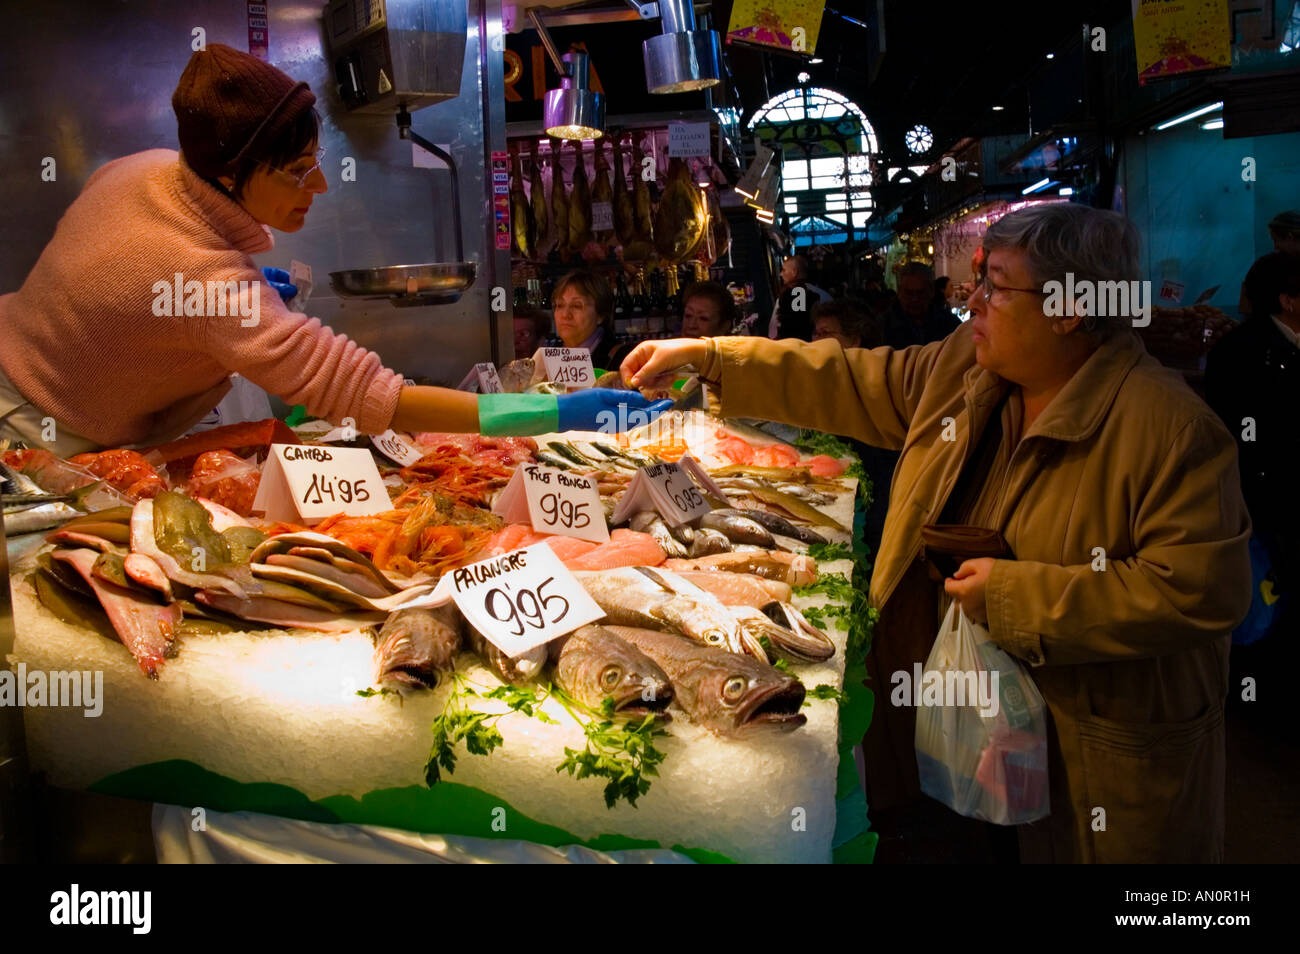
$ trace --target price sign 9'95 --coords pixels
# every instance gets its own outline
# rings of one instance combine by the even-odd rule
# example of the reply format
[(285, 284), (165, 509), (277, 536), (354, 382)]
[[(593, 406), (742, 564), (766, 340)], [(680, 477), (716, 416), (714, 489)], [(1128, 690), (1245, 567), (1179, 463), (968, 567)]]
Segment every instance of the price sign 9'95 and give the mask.
[(599, 543), (608, 542), (609, 534), (597, 486), (591, 478), (537, 465), (524, 465), (519, 468), (523, 475), (531, 524), (536, 532), (570, 536)]
[(444, 580), (450, 579), (451, 595), (464, 616), (487, 639), (512, 658), (602, 617), (604, 613), (546, 543), (541, 543), (456, 569), (445, 575)]

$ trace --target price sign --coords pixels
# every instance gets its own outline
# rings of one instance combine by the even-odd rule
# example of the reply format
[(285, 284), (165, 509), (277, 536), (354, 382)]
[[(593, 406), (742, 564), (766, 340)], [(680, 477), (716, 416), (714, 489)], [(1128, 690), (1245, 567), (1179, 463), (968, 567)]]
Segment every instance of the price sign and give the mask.
[(410, 466), (423, 458), (424, 453), (406, 438), (390, 429), (379, 435), (370, 436), (372, 445), (388, 458), (402, 466)]
[(591, 227), (593, 231), (612, 231), (614, 227), (612, 202), (593, 202)]
[(496, 368), (491, 362), (484, 362), (474, 365), (479, 381), (479, 393), (505, 393)]
[(625, 492), (614, 512), (612, 520), (616, 525), (640, 510), (656, 509), (668, 524), (676, 526), (694, 519), (713, 508), (688, 474), (678, 464), (662, 463), (640, 469)]
[(369, 515), (385, 512), (392, 506), (370, 451), (366, 449), (278, 444), (272, 444), (253, 505), (253, 510), (264, 512), (268, 520), (312, 523), (334, 514)]
[(590, 352), (584, 348), (541, 348), (548, 381), (564, 385), (572, 389), (585, 388), (593, 386), (595, 378)]
[(595, 481), (591, 478), (537, 465), (523, 465), (517, 471), (524, 483), (530, 520), (536, 532), (564, 535), (601, 543), (609, 541), (609, 534)]
[(448, 579), (452, 597), (467, 620), (491, 642), (508, 655), (514, 657), (602, 617), (604, 613), (546, 543), (541, 543), (453, 570), (443, 576), (439, 589)]

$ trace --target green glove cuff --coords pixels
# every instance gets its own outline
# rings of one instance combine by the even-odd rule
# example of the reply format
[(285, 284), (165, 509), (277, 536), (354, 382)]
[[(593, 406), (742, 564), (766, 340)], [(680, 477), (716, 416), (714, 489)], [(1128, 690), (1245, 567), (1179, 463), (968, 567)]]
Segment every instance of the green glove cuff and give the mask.
[(478, 394), (478, 409), (480, 433), (486, 436), (522, 436), (557, 432), (559, 428), (558, 417), (558, 404), (556, 395), (534, 394), (490, 394)]

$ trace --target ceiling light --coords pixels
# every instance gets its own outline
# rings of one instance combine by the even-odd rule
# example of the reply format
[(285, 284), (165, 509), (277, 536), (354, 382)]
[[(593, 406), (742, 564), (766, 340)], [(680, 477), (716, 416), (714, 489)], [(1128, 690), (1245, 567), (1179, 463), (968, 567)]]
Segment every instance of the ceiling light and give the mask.
[(561, 88), (547, 91), (544, 98), (543, 126), (549, 136), (562, 139), (589, 140), (598, 138), (603, 135), (605, 112), (605, 96), (588, 88), (588, 54), (574, 48), (561, 59), (535, 8), (529, 8), (527, 15), (561, 78)]
[(1046, 54), (1046, 59), (1050, 60), (1054, 59), (1055, 54), (1050, 52)]
[(1158, 125), (1154, 127), (1158, 131), (1164, 130), (1219, 109), (1223, 107), (1223, 102), (1217, 102), (1199, 108), (1190, 112), (1183, 114)]
[(810, 74), (806, 72), (801, 72), (797, 74), (797, 80), (801, 85), (807, 83), (811, 78)]
[(1004, 107), (1000, 105), (995, 105), (991, 107), (993, 111), (1000, 111), (1004, 110)]
[(720, 34), (712, 30), (697, 30), (693, 0), (660, 0), (658, 7), (664, 33), (643, 42), (643, 57), (647, 88), (651, 94), (664, 94), (692, 91), (714, 86), (722, 81)]
[(809, 65), (818, 65), (824, 62), (823, 58), (815, 56), (809, 60)]
[(1073, 195), (1074, 191), (1072, 187), (1066, 186), (1059, 189), (1058, 195), (1065, 196), (1069, 196)]
[(1043, 190), (1053, 184), (1051, 178), (1044, 178), (1022, 190), (1022, 195), (1029, 195)]
[(773, 151), (760, 143), (756, 145), (756, 151), (755, 158), (735, 186), (735, 191), (746, 199), (753, 199), (757, 194), (763, 177), (773, 157)]
[(779, 184), (780, 171), (778, 165), (774, 163), (769, 165), (761, 180), (756, 194), (753, 199), (747, 200), (747, 204), (758, 209), (769, 212), (775, 209)]
[(1213, 130), (1222, 129), (1224, 126), (1224, 121), (1221, 117), (1219, 118), (1213, 119), (1201, 124), (1201, 129), (1206, 130)]

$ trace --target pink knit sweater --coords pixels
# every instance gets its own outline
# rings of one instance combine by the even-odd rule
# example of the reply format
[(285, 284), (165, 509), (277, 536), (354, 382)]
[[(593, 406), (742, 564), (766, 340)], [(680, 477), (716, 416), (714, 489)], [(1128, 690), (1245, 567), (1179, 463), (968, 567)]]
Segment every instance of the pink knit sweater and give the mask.
[[(20, 291), (0, 297), (0, 367), (23, 396), (62, 425), (107, 447), (175, 436), (207, 413), (228, 389), (228, 374), (236, 372), (292, 404), (304, 404), (311, 414), (339, 423), (351, 416), (360, 432), (378, 433), (390, 426), (403, 380), (372, 353), (303, 314), (289, 311), (249, 256), (273, 248), (270, 232), (236, 203), (198, 177), (173, 150), (151, 150), (114, 160), (95, 172), (67, 211)], [(259, 321), (249, 328), (250, 296), (227, 295), (226, 315), (157, 315), (158, 281), (173, 285), (178, 271), (186, 282), (259, 282)]]

